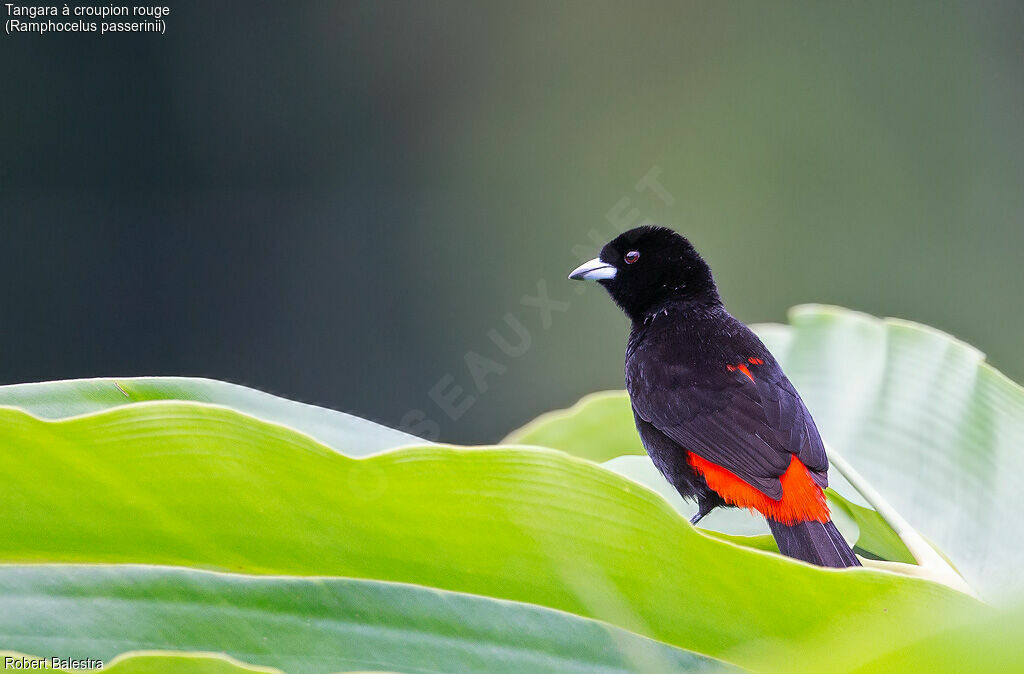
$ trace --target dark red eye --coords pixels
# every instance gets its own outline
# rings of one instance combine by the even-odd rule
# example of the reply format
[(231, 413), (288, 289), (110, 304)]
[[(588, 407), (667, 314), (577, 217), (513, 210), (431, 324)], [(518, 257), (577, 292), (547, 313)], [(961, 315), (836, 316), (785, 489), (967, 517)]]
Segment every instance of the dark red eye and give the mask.
[(628, 264), (634, 264), (639, 258), (641, 254), (637, 251), (633, 250), (626, 253), (624, 257), (624, 261)]

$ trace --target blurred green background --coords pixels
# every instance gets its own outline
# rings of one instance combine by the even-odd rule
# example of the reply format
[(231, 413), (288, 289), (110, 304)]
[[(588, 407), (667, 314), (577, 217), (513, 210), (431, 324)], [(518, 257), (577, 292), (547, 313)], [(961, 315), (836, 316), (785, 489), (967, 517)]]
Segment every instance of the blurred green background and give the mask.
[[(542, 411), (570, 403), (586, 391), (621, 387), (626, 321), (598, 289), (566, 281), (567, 272), (617, 231), (614, 222), (654, 221), (688, 235), (711, 262), (728, 307), (744, 321), (780, 321), (793, 303), (823, 302), (930, 323), (978, 346), (1008, 375), (1024, 380), (1021, 253), (1024, 249), (1024, 5), (1015, 2), (787, 3), (448, 2), (194, 3), (172, 2), (166, 35), (0, 35), (0, 238), (0, 383), (98, 375), (182, 374), (216, 376), (457, 442), (492, 441)], [(546, 314), (537, 307), (538, 284), (559, 305)], [(510, 342), (504, 353), (487, 334), (493, 329)], [(647, 175), (656, 175), (658, 189), (636, 187)]]

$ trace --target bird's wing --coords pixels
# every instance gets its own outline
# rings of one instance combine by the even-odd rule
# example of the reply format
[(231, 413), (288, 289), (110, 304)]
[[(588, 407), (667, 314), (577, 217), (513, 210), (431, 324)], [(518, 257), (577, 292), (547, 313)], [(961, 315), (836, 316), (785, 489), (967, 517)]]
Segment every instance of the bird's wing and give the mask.
[(645, 366), (645, 359), (633, 359), (627, 369), (627, 383), (635, 413), (687, 450), (727, 470), (773, 499), (782, 498), (780, 477), (787, 469), (794, 454), (810, 470), (812, 478), (822, 487), (827, 485), (827, 460), (821, 439), (810, 415), (796, 391), (772, 359), (750, 370), (753, 381), (742, 371), (700, 372), (679, 363)]

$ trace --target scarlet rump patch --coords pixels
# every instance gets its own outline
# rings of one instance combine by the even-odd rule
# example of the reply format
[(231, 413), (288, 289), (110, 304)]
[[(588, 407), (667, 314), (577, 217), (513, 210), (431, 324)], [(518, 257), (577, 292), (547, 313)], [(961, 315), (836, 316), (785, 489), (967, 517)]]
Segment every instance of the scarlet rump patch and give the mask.
[(691, 452), (687, 454), (689, 464), (702, 475), (710, 488), (717, 493), (729, 504), (757, 511), (764, 516), (789, 525), (805, 521), (827, 522), (831, 518), (823, 491), (812, 479), (806, 467), (793, 455), (786, 471), (780, 478), (783, 494), (781, 499), (772, 499), (726, 469)]

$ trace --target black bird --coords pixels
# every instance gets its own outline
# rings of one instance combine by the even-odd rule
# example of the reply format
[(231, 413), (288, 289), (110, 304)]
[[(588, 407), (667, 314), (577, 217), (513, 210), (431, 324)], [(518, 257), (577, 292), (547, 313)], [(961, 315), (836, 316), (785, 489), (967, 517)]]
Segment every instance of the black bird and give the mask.
[(827, 484), (828, 460), (817, 428), (803, 401), (770, 352), (749, 328), (729, 314), (723, 305), (708, 265), (687, 239), (668, 228), (645, 226), (627, 231), (603, 247), (599, 257), (576, 268), (568, 278), (598, 281), (632, 321), (625, 362), (625, 378), (639, 435), (655, 465), (683, 497), (696, 500), (698, 508), (693, 524), (718, 506), (737, 506), (760, 512), (765, 517), (782, 554), (830, 568), (861, 565), (832, 522), (823, 491)]

